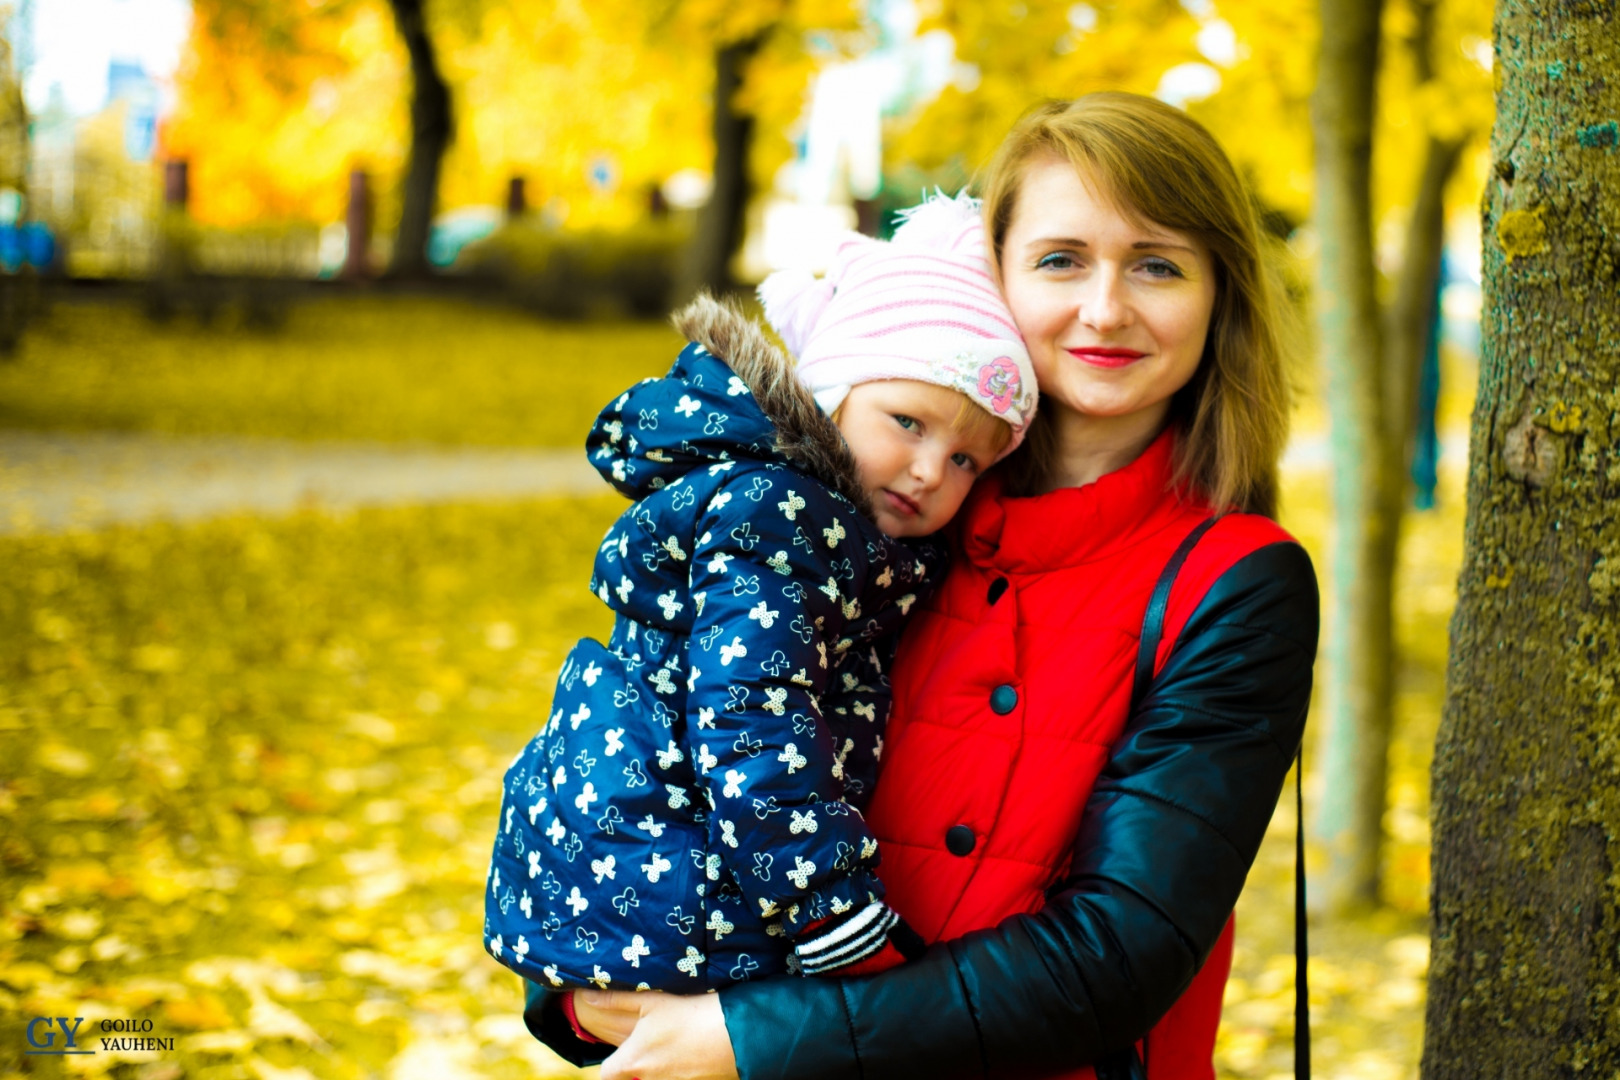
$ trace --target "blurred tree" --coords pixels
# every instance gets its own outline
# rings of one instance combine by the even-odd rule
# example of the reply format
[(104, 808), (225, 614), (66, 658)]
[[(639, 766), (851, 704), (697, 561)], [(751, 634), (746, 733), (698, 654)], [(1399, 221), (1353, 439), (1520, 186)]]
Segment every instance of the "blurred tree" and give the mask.
[[(1444, 230), (1444, 192), (1475, 121), (1464, 107), (1440, 107), (1398, 139), (1385, 136), (1385, 155), (1402, 147), (1420, 163), (1413, 184), (1396, 273), (1381, 307), (1374, 224), (1376, 207), (1373, 161), (1377, 89), (1392, 80), (1419, 102), (1437, 102), (1457, 88), (1442, 85), (1436, 55), (1440, 0), (1408, 0), (1385, 7), (1365, 0), (1321, 0), (1322, 36), (1314, 116), (1317, 182), (1315, 221), (1320, 243), (1316, 308), (1327, 386), (1333, 460), (1334, 540), (1330, 558), (1324, 739), (1318, 744), (1325, 784), (1314, 831), (1330, 857), (1316, 893), (1319, 904), (1331, 911), (1378, 904), (1396, 668), (1393, 605), (1402, 517), (1410, 497), (1409, 478), (1419, 363), (1432, 331)], [(1384, 35), (1398, 45), (1381, 67), (1379, 52)]]
[(861, 27), (858, 5), (851, 0), (753, 0), (723, 3), (712, 0), (665, 0), (662, 12), (653, 21), (652, 34), (705, 43), (713, 59), (710, 119), (713, 183), (684, 263), (679, 291), (687, 295), (703, 288), (719, 294), (738, 285), (730, 268), (745, 236), (745, 214), (761, 173), (768, 175), (781, 160), (785, 141), (756, 155), (756, 132), (761, 128), (785, 135), (798, 120), (813, 68), (805, 62), (805, 35), (855, 32)]
[(1423, 1072), (1426, 1078), (1615, 1076), (1620, 1069), (1620, 783), (1620, 685), (1620, 534), (1614, 527), (1613, 499), (1620, 484), (1620, 350), (1620, 293), (1615, 286), (1615, 240), (1620, 224), (1620, 22), (1611, 3), (1498, 0), (1496, 30), (1497, 110), (1483, 210), (1485, 302), (1479, 389), (1472, 422), (1464, 560), (1452, 624), (1447, 699), (1433, 765), (1432, 949)]
[(410, 151), (403, 181), (400, 219), (388, 272), (391, 277), (421, 276), (428, 272), (427, 243), (437, 202), (443, 157), (454, 132), (450, 92), (440, 72), (435, 46), (428, 30), (424, 12), (424, 0), (389, 0), (395, 24), (409, 57), (412, 85), (410, 112)]
[(885, 157), (891, 162), (905, 162), (938, 172), (956, 171), (964, 181), (988, 159), (1014, 122), (1040, 100), (1075, 97), (1092, 90), (1113, 89), (1153, 94), (1166, 70), (1178, 64), (1202, 60), (1194, 43), (1199, 23), (1178, 0), (1098, 0), (1094, 3), (1074, 3), (1069, 0), (1038, 0), (1009, 4), (988, 4), (971, 0), (939, 0), (921, 29), (944, 28), (956, 39), (957, 77), (917, 118), (906, 118), (892, 131)]
[(11, 43), (0, 37), (0, 187), (7, 187), (26, 194), (28, 151), (28, 113), (22, 94), (21, 73), (18, 69), (16, 53)]
[(686, 296), (703, 289), (720, 295), (735, 286), (730, 267), (732, 258), (741, 246), (745, 231), (745, 213), (750, 196), (749, 153), (754, 136), (755, 118), (737, 108), (735, 102), (747, 62), (759, 51), (764, 35), (760, 33), (721, 44), (714, 51), (714, 85), (711, 108), (711, 128), (714, 148), (711, 195), (700, 212), (697, 228), (687, 251), (678, 292)]
[[(399, 56), (388, 10), (379, 0), (320, 0), (290, 5), (269, 0), (194, 0), (192, 29), (178, 81), (179, 106), (160, 134), (165, 155), (190, 161), (193, 217), (202, 224), (233, 226), (264, 220), (341, 221), (350, 168), (361, 165), (380, 175), (390, 175), (403, 164), (406, 120), (403, 107), (407, 74)], [(384, 192), (384, 221), (398, 212), (392, 193)]]
[(1326, 737), (1321, 745), (1325, 776), (1332, 777), (1318, 812), (1318, 835), (1329, 851), (1324, 894), (1332, 908), (1352, 899), (1376, 901), (1392, 674), (1392, 567), (1386, 560), (1398, 525), (1390, 516), (1386, 487), (1395, 474), (1384, 395), (1383, 356), (1372, 229), (1371, 166), (1382, 0), (1320, 0), (1321, 25), (1334, 31), (1322, 34), (1313, 117), (1317, 183), (1314, 221), (1321, 241), (1316, 306), (1332, 423), (1334, 539), (1330, 562)]

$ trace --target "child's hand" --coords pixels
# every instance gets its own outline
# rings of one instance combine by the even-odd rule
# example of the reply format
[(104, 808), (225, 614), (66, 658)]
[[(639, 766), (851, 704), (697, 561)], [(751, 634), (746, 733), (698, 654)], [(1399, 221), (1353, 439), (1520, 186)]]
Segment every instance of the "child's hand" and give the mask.
[(601, 1080), (737, 1080), (737, 1065), (717, 994), (674, 995), (658, 992), (596, 992), (582, 992), (576, 1001), (583, 1007), (588, 998), (609, 998), (616, 1014), (624, 1003), (639, 1008), (639, 1021), (631, 1024), (629, 1036), (602, 1065)]
[(584, 990), (571, 992), (574, 1016), (578, 1026), (600, 1041), (616, 1046), (622, 1045), (631, 1035), (641, 1014), (640, 998), (646, 995), (627, 991)]

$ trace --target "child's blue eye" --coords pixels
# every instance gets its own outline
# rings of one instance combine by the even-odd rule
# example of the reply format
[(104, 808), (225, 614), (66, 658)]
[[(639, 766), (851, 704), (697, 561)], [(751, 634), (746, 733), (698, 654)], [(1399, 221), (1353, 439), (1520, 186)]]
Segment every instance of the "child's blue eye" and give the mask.
[(902, 414), (894, 414), (894, 418), (901, 427), (909, 431), (914, 429), (919, 426), (917, 421), (913, 418)]
[(959, 467), (973, 471), (977, 471), (977, 464), (968, 453), (959, 452), (951, 456), (951, 461)]

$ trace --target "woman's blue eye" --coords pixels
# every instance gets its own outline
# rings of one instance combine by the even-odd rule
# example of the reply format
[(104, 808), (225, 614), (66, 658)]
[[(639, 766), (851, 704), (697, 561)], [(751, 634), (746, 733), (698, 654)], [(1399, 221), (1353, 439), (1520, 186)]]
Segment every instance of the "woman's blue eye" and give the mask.
[(1161, 258), (1150, 258), (1141, 264), (1150, 276), (1168, 278), (1179, 278), (1184, 276), (1181, 270), (1173, 263)]
[(1036, 262), (1037, 268), (1043, 269), (1066, 270), (1074, 267), (1075, 263), (1072, 257), (1066, 253), (1056, 252), (1044, 256)]

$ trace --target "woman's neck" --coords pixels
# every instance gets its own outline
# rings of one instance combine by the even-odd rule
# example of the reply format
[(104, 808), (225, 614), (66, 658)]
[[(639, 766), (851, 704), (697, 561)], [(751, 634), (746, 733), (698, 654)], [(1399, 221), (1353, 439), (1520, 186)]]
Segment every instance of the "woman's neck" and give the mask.
[(1057, 443), (1053, 469), (1048, 479), (1047, 490), (1084, 486), (1124, 467), (1138, 458), (1162, 431), (1169, 411), (1169, 402), (1120, 417), (1098, 417), (1081, 414), (1066, 406), (1046, 399), (1042, 401), (1043, 408), (1051, 408)]

